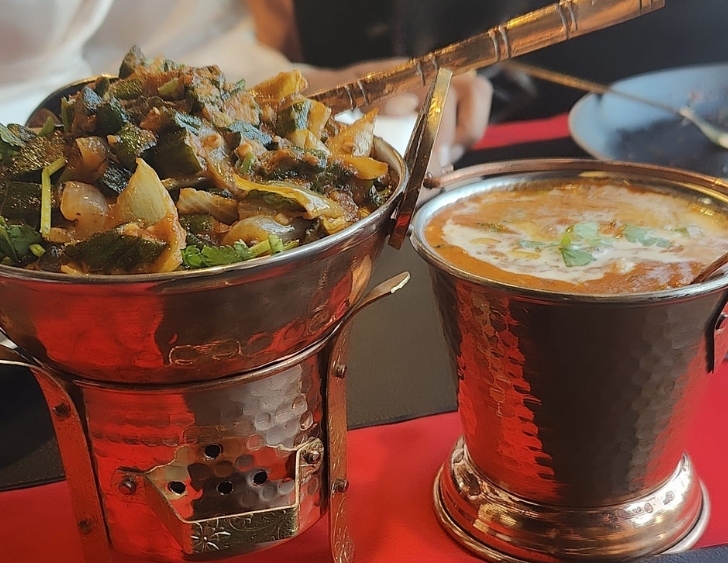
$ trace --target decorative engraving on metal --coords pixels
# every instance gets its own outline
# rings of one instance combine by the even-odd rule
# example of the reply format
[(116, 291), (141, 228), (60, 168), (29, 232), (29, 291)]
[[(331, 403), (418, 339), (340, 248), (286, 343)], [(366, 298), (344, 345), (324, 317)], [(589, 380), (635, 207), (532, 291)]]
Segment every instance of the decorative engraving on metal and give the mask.
[[(145, 499), (175, 538), (184, 552), (189, 555), (231, 550), (241, 551), (268, 543), (294, 537), (299, 531), (299, 511), (302, 486), (312, 474), (321, 469), (324, 457), (324, 445), (320, 439), (316, 438), (305, 443), (294, 451), (295, 469), (290, 494), (292, 501), (288, 506), (203, 518), (195, 511), (196, 506), (206, 506), (202, 499), (206, 493), (224, 495), (232, 493), (232, 483), (248, 482), (262, 487), (268, 479), (265, 471), (259, 470), (226, 473), (221, 479), (223, 462), (215, 465), (210, 473), (205, 473), (205, 478), (195, 480), (190, 471), (194, 464), (199, 464), (199, 447), (183, 446), (177, 449), (175, 460), (164, 466), (159, 466), (143, 474)], [(209, 446), (204, 449), (207, 463), (214, 463), (222, 452), (234, 449), (234, 440), (225, 440), (222, 446)], [(216, 487), (209, 486), (214, 482), (218, 483)]]

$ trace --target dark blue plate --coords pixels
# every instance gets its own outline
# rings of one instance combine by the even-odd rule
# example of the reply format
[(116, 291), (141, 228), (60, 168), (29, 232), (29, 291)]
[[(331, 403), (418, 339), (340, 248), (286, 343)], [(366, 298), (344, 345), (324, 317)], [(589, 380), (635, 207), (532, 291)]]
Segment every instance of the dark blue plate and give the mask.
[[(728, 177), (728, 150), (715, 146), (703, 136), (697, 128), (674, 114), (617, 96), (589, 94), (575, 104), (569, 115), (569, 127), (573, 140), (590, 154), (598, 159), (649, 163), (686, 169), (723, 178)], [(701, 116), (728, 128), (728, 63), (676, 68), (643, 74), (615, 82), (612, 88), (676, 107), (689, 105)]]

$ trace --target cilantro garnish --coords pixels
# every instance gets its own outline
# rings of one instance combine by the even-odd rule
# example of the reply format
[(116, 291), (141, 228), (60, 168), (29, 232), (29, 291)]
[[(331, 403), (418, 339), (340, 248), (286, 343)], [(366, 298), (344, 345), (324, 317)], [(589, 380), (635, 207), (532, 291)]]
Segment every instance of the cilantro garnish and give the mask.
[(702, 231), (698, 227), (690, 225), (692, 226), (681, 227), (674, 230), (683, 236), (688, 238), (699, 237), (702, 235)]
[(519, 246), (523, 248), (539, 250), (546, 248), (555, 246), (555, 243), (550, 243), (537, 241), (527, 240), (519, 240)]
[(182, 250), (182, 257), (184, 266), (190, 269), (219, 266), (231, 264), (249, 260), (267, 254), (276, 254), (296, 247), (299, 242), (294, 240), (284, 244), (278, 236), (270, 234), (267, 240), (249, 247), (243, 241), (238, 241), (231, 245), (212, 246), (204, 245), (200, 247), (193, 245), (188, 246)]
[(578, 237), (583, 239), (590, 240), (597, 239), (598, 235), (599, 225), (595, 222), (585, 222), (581, 223), (577, 223), (570, 227), (567, 231), (573, 233)]
[(14, 265), (18, 264), (32, 252), (30, 247), (39, 244), (42, 240), (40, 233), (31, 227), (25, 224), (15, 225), (8, 225), (2, 217), (0, 217), (0, 255), (8, 259), (4, 262), (9, 262)]
[(663, 248), (670, 248), (671, 244), (669, 240), (659, 237), (654, 237), (650, 235), (650, 229), (627, 224), (624, 228), (622, 234), (629, 242), (646, 246), (652, 246), (654, 245)]
[(565, 264), (567, 267), (584, 266), (595, 260), (594, 256), (590, 252), (569, 246), (570, 247), (560, 247), (560, 251)]
[(593, 251), (599, 248), (613, 243), (613, 238), (600, 235), (598, 222), (580, 222), (568, 227), (559, 244), (559, 250), (566, 266), (569, 267), (580, 266), (584, 266), (594, 261)]
[(0, 160), (11, 157), (19, 151), (25, 144), (22, 139), (7, 127), (4, 125), (0, 124)]

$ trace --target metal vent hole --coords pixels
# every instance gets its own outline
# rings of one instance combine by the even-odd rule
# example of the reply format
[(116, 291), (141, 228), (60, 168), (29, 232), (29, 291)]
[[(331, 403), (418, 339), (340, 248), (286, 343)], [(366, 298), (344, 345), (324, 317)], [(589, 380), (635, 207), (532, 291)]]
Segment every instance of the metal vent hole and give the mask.
[(258, 485), (262, 485), (266, 483), (268, 479), (268, 476), (266, 471), (258, 471), (253, 475), (252, 480), (254, 484)]
[(222, 447), (218, 444), (210, 444), (204, 448), (204, 453), (207, 458), (213, 460), (220, 456), (222, 452)]
[(228, 481), (224, 481), (220, 483), (219, 483), (217, 487), (217, 490), (219, 494), (223, 495), (227, 495), (233, 492), (234, 486), (232, 482)]
[(180, 495), (184, 493), (186, 489), (186, 487), (185, 483), (177, 481), (171, 481), (168, 485), (169, 490), (175, 493)]

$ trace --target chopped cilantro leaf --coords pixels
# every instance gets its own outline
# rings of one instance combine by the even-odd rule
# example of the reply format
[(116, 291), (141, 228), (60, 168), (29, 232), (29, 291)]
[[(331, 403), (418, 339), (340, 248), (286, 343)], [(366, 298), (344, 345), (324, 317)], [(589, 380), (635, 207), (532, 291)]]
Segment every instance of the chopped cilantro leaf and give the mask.
[(197, 246), (192, 245), (182, 249), (182, 255), (184, 267), (191, 269), (226, 265), (249, 260), (262, 255), (271, 253), (271, 246), (270, 241), (265, 240), (249, 248), (243, 241), (238, 241), (231, 245), (213, 246), (205, 245), (201, 248)]
[(698, 237), (702, 235), (702, 231), (698, 227), (694, 226), (686, 226), (688, 227), (683, 227), (675, 229), (675, 231), (685, 237), (689, 238)]
[(567, 267), (584, 266), (595, 260), (594, 256), (589, 252), (569, 246), (565, 247), (561, 247), (560, 251), (565, 264)]
[(11, 264), (19, 264), (23, 259), (32, 253), (31, 246), (39, 244), (42, 240), (40, 233), (31, 227), (25, 224), (17, 225), (8, 225), (2, 217), (0, 217), (0, 254), (4, 255)]
[(580, 238), (589, 240), (598, 238), (599, 227), (598, 223), (594, 222), (585, 222), (581, 223), (577, 223), (570, 227), (570, 231)]
[(650, 236), (650, 229), (627, 224), (624, 228), (622, 234), (629, 242), (646, 246), (652, 246), (654, 245), (663, 248), (670, 248), (671, 242), (664, 238)]
[(549, 243), (537, 241), (527, 240), (519, 240), (519, 246), (523, 248), (539, 250), (550, 247), (555, 246), (555, 243)]

